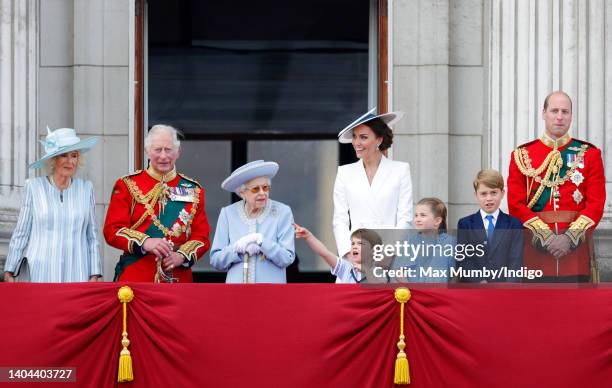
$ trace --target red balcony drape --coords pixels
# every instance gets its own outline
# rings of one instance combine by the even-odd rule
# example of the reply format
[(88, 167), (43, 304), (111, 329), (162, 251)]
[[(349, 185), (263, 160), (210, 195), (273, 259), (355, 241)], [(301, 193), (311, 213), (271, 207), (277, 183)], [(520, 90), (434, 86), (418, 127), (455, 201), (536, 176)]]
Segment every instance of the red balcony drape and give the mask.
[[(117, 383), (117, 368), (121, 343), (122, 310), (116, 296), (121, 283), (95, 284), (0, 284), (0, 296), (5, 304), (0, 326), (3, 337), (0, 349), (0, 367), (76, 367), (77, 383), (70, 386), (105, 387), (260, 387), (392, 387), (399, 332), (399, 304), (394, 300), (394, 289), (370, 289), (355, 285), (242, 285), (196, 284), (169, 285), (131, 284), (135, 297), (128, 305), (128, 328), (135, 380), (130, 383)], [(406, 311), (406, 339), (412, 387), (609, 387), (612, 380), (612, 288), (451, 289), (414, 287)], [(43, 383), (45, 387), (63, 385), (59, 383)]]

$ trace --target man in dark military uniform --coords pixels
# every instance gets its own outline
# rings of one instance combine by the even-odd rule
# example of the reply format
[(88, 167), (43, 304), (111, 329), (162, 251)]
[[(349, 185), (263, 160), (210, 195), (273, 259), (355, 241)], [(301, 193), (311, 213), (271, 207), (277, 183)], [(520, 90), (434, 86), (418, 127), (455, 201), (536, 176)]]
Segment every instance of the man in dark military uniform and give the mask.
[(546, 128), (544, 134), (538, 139), (520, 146), (512, 152), (508, 180), (508, 202), (510, 214), (520, 219), (532, 234), (533, 239), (526, 239), (524, 263), (529, 269), (543, 270), (544, 281), (595, 281), (592, 274), (594, 260), (592, 242), (588, 237), (602, 217), (606, 198), (604, 170), (601, 152), (597, 147), (585, 141), (572, 138), (568, 133), (572, 120), (572, 101), (566, 93), (557, 90), (545, 99), (542, 115)]
[(108, 244), (124, 252), (115, 269), (115, 280), (151, 282), (192, 282), (191, 266), (210, 248), (209, 233), (209, 226), (205, 212), (204, 190), (196, 181), (176, 172), (175, 163), (178, 158), (180, 145), (175, 128), (163, 125), (155, 125), (149, 132), (145, 141), (145, 149), (150, 162), (148, 169), (120, 178), (115, 184), (108, 209), (104, 227), (104, 235)]

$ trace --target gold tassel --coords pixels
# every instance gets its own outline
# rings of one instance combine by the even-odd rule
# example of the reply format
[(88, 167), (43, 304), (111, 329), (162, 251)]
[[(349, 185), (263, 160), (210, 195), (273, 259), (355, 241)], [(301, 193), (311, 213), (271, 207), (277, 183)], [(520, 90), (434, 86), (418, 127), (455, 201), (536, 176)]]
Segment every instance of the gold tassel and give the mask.
[(130, 342), (128, 338), (127, 327), (127, 304), (133, 300), (134, 296), (132, 289), (128, 286), (124, 286), (119, 289), (118, 294), (119, 301), (123, 304), (123, 330), (121, 343), (123, 347), (120, 353), (118, 375), (118, 382), (126, 382), (133, 381), (134, 377), (133, 376), (132, 360), (130, 352), (128, 349)]
[(405, 385), (410, 384), (410, 376), (408, 359), (404, 350), (406, 346), (404, 339), (405, 339), (404, 332), (404, 310), (405, 304), (411, 299), (411, 291), (407, 288), (402, 287), (395, 290), (395, 300), (400, 303), (400, 333), (399, 340), (397, 344), (399, 351), (396, 358), (395, 365), (394, 383), (398, 385)]

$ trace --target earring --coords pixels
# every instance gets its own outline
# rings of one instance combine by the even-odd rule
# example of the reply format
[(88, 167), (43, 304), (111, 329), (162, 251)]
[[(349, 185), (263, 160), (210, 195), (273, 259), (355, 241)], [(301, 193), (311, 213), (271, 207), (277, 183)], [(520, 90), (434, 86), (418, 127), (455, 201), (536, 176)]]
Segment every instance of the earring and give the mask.
[(377, 149), (380, 150), (381, 143), (380, 143), (378, 144), (377, 145)]

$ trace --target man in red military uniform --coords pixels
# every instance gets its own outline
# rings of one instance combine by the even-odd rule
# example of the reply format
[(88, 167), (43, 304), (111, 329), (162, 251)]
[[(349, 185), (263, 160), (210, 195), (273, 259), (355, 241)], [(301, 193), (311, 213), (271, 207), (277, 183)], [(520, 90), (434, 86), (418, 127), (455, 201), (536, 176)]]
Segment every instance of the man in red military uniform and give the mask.
[(511, 155), (508, 183), (508, 202), (510, 214), (520, 219), (531, 232), (533, 239), (526, 239), (524, 263), (529, 269), (543, 270), (544, 281), (597, 281), (592, 275), (596, 275), (592, 245), (589, 235), (599, 222), (603, 214), (606, 195), (603, 163), (600, 149), (587, 142), (571, 138), (568, 133), (572, 119), (572, 101), (566, 93), (557, 90), (545, 99), (542, 115), (546, 129), (544, 134), (538, 139), (520, 146)]
[(124, 251), (115, 269), (115, 280), (124, 281), (163, 282), (192, 282), (191, 266), (210, 248), (208, 220), (205, 213), (204, 190), (196, 181), (176, 172), (175, 163), (179, 156), (180, 143), (175, 128), (163, 125), (155, 125), (149, 132), (145, 141), (145, 150), (150, 161), (150, 167), (145, 171), (138, 171), (117, 180), (111, 198), (104, 226), (104, 237), (109, 245)]

